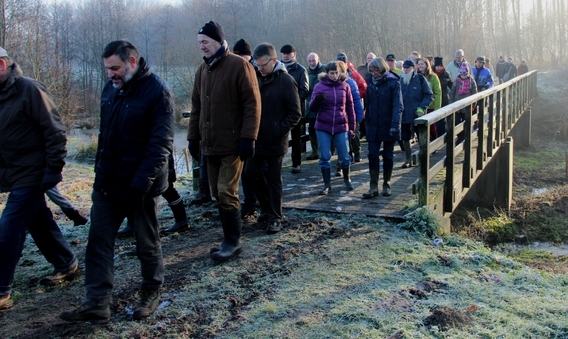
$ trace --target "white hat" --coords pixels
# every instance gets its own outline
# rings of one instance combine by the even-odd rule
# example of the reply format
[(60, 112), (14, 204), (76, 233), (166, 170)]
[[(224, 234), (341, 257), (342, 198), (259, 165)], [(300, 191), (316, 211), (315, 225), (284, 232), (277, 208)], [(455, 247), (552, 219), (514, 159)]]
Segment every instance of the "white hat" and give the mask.
[(0, 47), (0, 57), (8, 57), (8, 53), (7, 52), (4, 48)]

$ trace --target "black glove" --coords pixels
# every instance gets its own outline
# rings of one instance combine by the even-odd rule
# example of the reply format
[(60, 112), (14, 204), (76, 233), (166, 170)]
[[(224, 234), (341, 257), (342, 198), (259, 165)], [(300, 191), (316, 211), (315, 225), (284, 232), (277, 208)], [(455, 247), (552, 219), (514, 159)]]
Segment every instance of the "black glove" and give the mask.
[(326, 95), (323, 93), (319, 93), (321, 94), (316, 95), (315, 99), (319, 102), (321, 102), (325, 100), (326, 99)]
[(145, 193), (137, 189), (136, 188), (130, 187), (126, 201), (126, 204), (130, 210), (138, 207), (142, 207), (144, 205)]
[(395, 137), (399, 135), (400, 133), (400, 129), (393, 127), (390, 130), (390, 136)]
[(348, 133), (348, 137), (350, 140), (355, 138), (355, 134), (354, 131), (349, 130)]
[(253, 139), (249, 139), (241, 138), (239, 141), (239, 154), (240, 158), (244, 161), (253, 157), (254, 156), (255, 148), (255, 142)]
[(40, 189), (43, 193), (44, 192), (51, 188), (55, 187), (61, 180), (62, 182), (62, 176), (61, 171), (54, 170), (47, 167), (44, 171), (44, 175), (42, 181), (40, 185)]
[(200, 150), (200, 142), (196, 140), (189, 140), (188, 143), (188, 149), (190, 154), (195, 160), (199, 162), (200, 160), (199, 152)]

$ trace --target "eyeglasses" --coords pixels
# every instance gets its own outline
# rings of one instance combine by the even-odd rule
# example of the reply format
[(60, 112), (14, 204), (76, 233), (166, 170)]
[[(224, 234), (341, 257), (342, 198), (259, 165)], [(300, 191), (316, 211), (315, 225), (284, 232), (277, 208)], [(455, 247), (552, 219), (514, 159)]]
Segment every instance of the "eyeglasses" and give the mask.
[(377, 69), (371, 69), (370, 68), (369, 73), (374, 74), (378, 74), (381, 72)]
[(254, 65), (258, 68), (263, 68), (267, 66), (272, 60), (270, 57), (269, 59), (266, 63), (262, 64), (258, 64), (255, 60), (254, 62)]

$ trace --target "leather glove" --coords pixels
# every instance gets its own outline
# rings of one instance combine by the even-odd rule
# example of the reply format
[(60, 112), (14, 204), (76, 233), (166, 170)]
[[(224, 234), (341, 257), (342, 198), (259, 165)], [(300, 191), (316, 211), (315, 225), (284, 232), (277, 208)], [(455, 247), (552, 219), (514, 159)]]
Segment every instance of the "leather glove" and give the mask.
[(41, 192), (44, 192), (51, 188), (55, 187), (58, 183), (62, 181), (62, 176), (61, 171), (54, 170), (49, 168), (44, 169), (44, 174), (40, 187)]
[(239, 154), (240, 158), (244, 161), (253, 157), (254, 156), (255, 148), (255, 141), (252, 139), (241, 138), (239, 141)]
[(325, 100), (326, 99), (326, 95), (323, 93), (319, 93), (321, 94), (316, 95), (315, 99), (319, 102), (321, 102)]
[(200, 153), (199, 155), (200, 149), (200, 142), (196, 140), (189, 140), (188, 143), (188, 149), (190, 154), (195, 160), (199, 162), (200, 160)]
[(390, 129), (390, 136), (393, 137), (398, 137), (396, 136), (400, 135), (400, 129), (396, 128), (395, 129), (394, 127)]
[(350, 140), (355, 138), (355, 134), (354, 131), (349, 130), (348, 133), (348, 137)]
[(131, 187), (130, 186), (126, 203), (129, 209), (133, 209), (138, 207), (142, 207), (144, 205), (145, 193), (135, 188)]
[(416, 111), (416, 116), (419, 117), (423, 116), (424, 114), (424, 110), (420, 107), (418, 107)]

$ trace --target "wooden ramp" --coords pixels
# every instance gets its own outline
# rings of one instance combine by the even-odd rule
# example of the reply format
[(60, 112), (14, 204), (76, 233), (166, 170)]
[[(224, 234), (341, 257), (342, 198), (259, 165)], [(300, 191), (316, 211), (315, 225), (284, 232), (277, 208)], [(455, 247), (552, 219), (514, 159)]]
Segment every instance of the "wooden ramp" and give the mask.
[[(343, 177), (334, 177), (335, 170), (332, 166), (332, 192), (326, 196), (320, 196), (319, 192), (323, 186), (321, 171), (317, 160), (308, 161), (304, 160), (308, 153), (303, 154), (301, 173), (292, 175), (290, 164), (284, 165), (282, 169), (283, 189), (283, 208), (292, 208), (306, 210), (327, 212), (361, 214), (389, 218), (401, 219), (405, 213), (404, 209), (418, 202), (416, 195), (412, 194), (412, 184), (419, 177), (418, 166), (405, 169), (401, 168), (405, 158), (404, 154), (397, 145), (395, 146), (393, 175), (391, 180), (392, 196), (386, 198), (380, 194), (382, 187), (382, 167), (379, 179), (379, 196), (371, 199), (363, 199), (362, 194), (368, 190), (370, 181), (367, 156), (367, 142), (362, 142), (361, 162), (351, 164), (351, 179), (355, 190), (347, 191), (343, 182)], [(413, 144), (413, 152), (418, 150), (418, 144)], [(335, 164), (337, 157), (333, 155), (331, 163)]]

